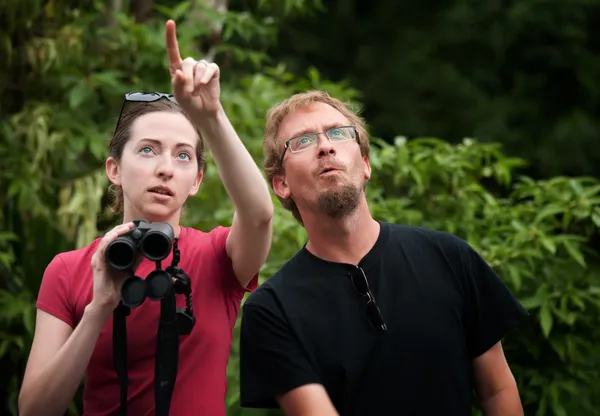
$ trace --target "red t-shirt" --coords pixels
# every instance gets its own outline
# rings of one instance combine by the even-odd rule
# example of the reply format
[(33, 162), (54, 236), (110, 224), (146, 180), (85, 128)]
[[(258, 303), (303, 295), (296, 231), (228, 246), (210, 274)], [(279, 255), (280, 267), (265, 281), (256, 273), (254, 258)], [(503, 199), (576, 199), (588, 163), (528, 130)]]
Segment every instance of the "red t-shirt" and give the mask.
[[(227, 387), (226, 371), (232, 340), (232, 330), (237, 319), (241, 301), (246, 291), (253, 291), (258, 285), (258, 274), (245, 289), (237, 282), (225, 244), (230, 227), (218, 227), (207, 233), (182, 227), (178, 243), (181, 254), (180, 267), (190, 276), (194, 312), (196, 323), (190, 335), (180, 337), (180, 352), (177, 378), (172, 397), (170, 412), (173, 416), (225, 415), (225, 399)], [(92, 302), (93, 279), (91, 259), (97, 249), (100, 238), (86, 247), (57, 255), (47, 267), (43, 277), (36, 306), (62, 320), (74, 328), (80, 322), (85, 306)], [(154, 368), (156, 348), (156, 337), (160, 314), (160, 303), (147, 299), (142, 305), (132, 309), (127, 319), (127, 363), (129, 380), (128, 393), (128, 414), (139, 416), (153, 415), (155, 410), (154, 385)], [(84, 416), (96, 416), (117, 414), (120, 404), (120, 388), (113, 361), (112, 316), (102, 330), (87, 368), (84, 395)], [(154, 263), (144, 259), (135, 273), (144, 279), (155, 267)], [(177, 294), (177, 307), (185, 307), (185, 297)], [(172, 254), (162, 262), (163, 269), (171, 264)]]

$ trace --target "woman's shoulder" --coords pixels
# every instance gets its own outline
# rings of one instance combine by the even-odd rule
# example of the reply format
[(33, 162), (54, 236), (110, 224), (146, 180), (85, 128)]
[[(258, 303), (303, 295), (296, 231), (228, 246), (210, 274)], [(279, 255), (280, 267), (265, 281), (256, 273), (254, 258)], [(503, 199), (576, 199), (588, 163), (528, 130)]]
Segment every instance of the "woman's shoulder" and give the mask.
[(211, 258), (222, 267), (225, 266), (230, 267), (230, 260), (227, 253), (227, 238), (231, 229), (229, 226), (218, 225), (209, 230), (203, 230), (192, 228), (182, 228), (180, 236), (180, 246), (184, 251), (193, 256), (197, 256), (198, 260), (206, 261)]
[(203, 230), (190, 227), (181, 227), (180, 240), (181, 244), (198, 244), (209, 243), (216, 244), (214, 243), (225, 239), (231, 230), (230, 226), (217, 225), (213, 228), (208, 230)]
[(77, 268), (80, 264), (85, 263), (89, 265), (92, 257), (97, 250), (100, 242), (102, 238), (97, 238), (87, 245), (82, 247), (58, 253), (53, 260), (54, 263), (58, 261), (63, 263), (70, 268)]

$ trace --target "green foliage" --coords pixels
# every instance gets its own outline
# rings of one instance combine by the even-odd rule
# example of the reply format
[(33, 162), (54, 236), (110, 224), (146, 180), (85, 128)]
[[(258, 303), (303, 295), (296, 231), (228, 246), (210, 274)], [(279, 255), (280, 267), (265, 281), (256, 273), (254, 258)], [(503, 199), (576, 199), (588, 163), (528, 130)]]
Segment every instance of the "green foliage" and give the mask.
[(600, 158), (598, 113), (600, 58), (597, 52), (600, 39), (594, 29), (599, 21), (600, 0), (493, 0), (481, 1), (459, 0), (427, 2), (349, 0), (328, 3), (326, 11), (303, 17), (293, 16), (283, 22), (278, 44), (270, 53), (273, 58), (286, 63), (294, 73), (303, 73), (307, 61), (318, 67), (325, 76), (333, 80), (348, 79), (360, 90), (373, 131), (387, 140), (400, 133), (412, 137), (423, 135), (441, 137), (454, 143), (466, 136), (476, 136), (482, 140), (504, 143), (509, 154), (518, 154), (531, 162), (529, 169), (537, 176), (564, 174), (600, 176), (597, 160)]
[[(0, 106), (8, 116), (0, 120), (0, 349), (0, 365), (9, 371), (0, 386), (7, 412), (16, 414), (16, 399), (34, 328), (34, 304), (43, 270), (55, 253), (87, 244), (118, 220), (105, 212), (107, 180), (102, 165), (124, 91), (137, 89), (169, 91), (169, 80), (162, 28), (167, 16), (177, 19), (182, 54), (214, 53), (222, 68), (222, 101), (243, 142), (262, 167), (262, 137), (265, 112), (271, 105), (295, 92), (313, 88), (323, 89), (360, 107), (358, 92), (344, 82), (334, 83), (322, 78), (317, 68), (310, 68), (300, 77), (292, 76), (282, 64), (268, 66), (265, 50), (277, 34), (282, 17), (318, 10), (320, 1), (258, 1), (259, 12), (211, 10), (197, 2), (160, 2), (154, 18), (139, 22), (122, 10), (113, 10), (102, 2), (90, 2), (74, 7), (71, 2), (55, 0), (48, 2), (15, 2), (11, 24), (0, 30), (0, 45), (11, 45), (7, 38), (20, 38), (0, 71), (13, 77), (0, 83), (20, 85), (18, 91), (1, 97)], [(541, 182), (513, 175), (525, 162), (504, 156), (499, 145), (469, 139), (454, 145), (430, 137), (407, 141), (400, 137), (392, 144), (372, 139), (371, 162), (374, 174), (367, 190), (374, 216), (382, 220), (447, 230), (467, 240), (492, 265), (531, 312), (531, 319), (505, 341), (505, 348), (526, 405), (526, 415), (597, 415), (600, 404), (592, 391), (600, 379), (600, 283), (598, 279), (597, 241), (600, 224), (600, 183), (594, 179), (559, 177)], [(230, 224), (233, 210), (211, 158), (199, 195), (188, 200), (183, 223), (203, 229)], [(273, 274), (306, 240), (305, 232), (273, 196), (275, 208), (273, 249), (262, 271), (262, 280)], [(237, 325), (228, 369), (229, 391), (227, 399), (229, 415), (263, 415), (279, 413), (239, 409)], [(211, 44), (199, 46), (215, 30), (213, 25), (222, 25), (222, 39)], [(73, 415), (81, 404), (74, 402)]]

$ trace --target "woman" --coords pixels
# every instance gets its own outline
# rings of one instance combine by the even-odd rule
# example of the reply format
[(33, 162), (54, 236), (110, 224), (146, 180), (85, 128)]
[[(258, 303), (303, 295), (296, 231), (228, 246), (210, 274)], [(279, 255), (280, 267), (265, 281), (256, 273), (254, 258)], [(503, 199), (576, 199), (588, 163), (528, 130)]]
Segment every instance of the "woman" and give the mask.
[[(166, 38), (173, 92), (178, 105), (163, 96), (131, 94), (124, 104), (121, 116), (110, 144), (110, 156), (106, 162), (106, 172), (115, 190), (117, 210), (122, 208), (123, 223), (82, 249), (57, 255), (45, 270), (37, 302), (38, 309), (34, 339), (19, 399), (19, 414), (24, 415), (63, 415), (85, 375), (86, 381), (84, 395), (84, 414), (95, 415), (117, 414), (120, 406), (120, 388), (113, 360), (112, 315), (121, 298), (121, 289), (124, 278), (106, 265), (105, 252), (107, 245), (131, 229), (133, 219), (144, 218), (150, 222), (168, 222), (173, 229), (181, 255), (179, 266), (190, 276), (196, 322), (191, 334), (180, 337), (178, 373), (170, 408), (172, 415), (225, 415), (226, 369), (232, 338), (232, 331), (244, 292), (256, 289), (258, 272), (268, 254), (271, 238), (272, 203), (267, 186), (259, 170), (227, 119), (219, 100), (219, 71), (217, 65), (191, 59), (181, 60), (173, 21), (166, 23)], [(136, 416), (155, 415), (154, 380), (154, 363), (160, 302), (147, 301), (132, 310), (127, 319), (127, 365), (128, 375), (127, 414)], [(181, 210), (188, 196), (196, 195), (201, 183), (204, 163), (204, 139), (210, 148), (224, 185), (236, 208), (232, 227), (218, 227), (207, 233), (179, 226)], [(143, 278), (156, 268), (153, 262), (142, 259), (134, 274)], [(172, 254), (163, 263), (163, 268), (171, 264)], [(178, 307), (182, 307), (186, 299), (177, 299)]]

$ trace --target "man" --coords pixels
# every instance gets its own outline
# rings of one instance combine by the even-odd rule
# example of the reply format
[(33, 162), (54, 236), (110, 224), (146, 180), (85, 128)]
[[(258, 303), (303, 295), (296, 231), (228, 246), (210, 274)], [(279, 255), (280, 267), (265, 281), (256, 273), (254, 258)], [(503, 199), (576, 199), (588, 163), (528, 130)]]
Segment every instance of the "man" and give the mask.
[(466, 242), (447, 233), (377, 221), (371, 216), (365, 195), (365, 184), (371, 175), (368, 138), (362, 119), (341, 102), (322, 92), (314, 91), (296, 95), (275, 106), (268, 112), (264, 142), (265, 163), (268, 179), (281, 202), (305, 228), (309, 239), (305, 246), (247, 300), (243, 308), (241, 336), (241, 404), (245, 407), (281, 407), (286, 415), (471, 415), (474, 389), (486, 415), (514, 416), (523, 413), (515, 380), (505, 359), (501, 344), (504, 334), (516, 326), (527, 314), (494, 272)]

